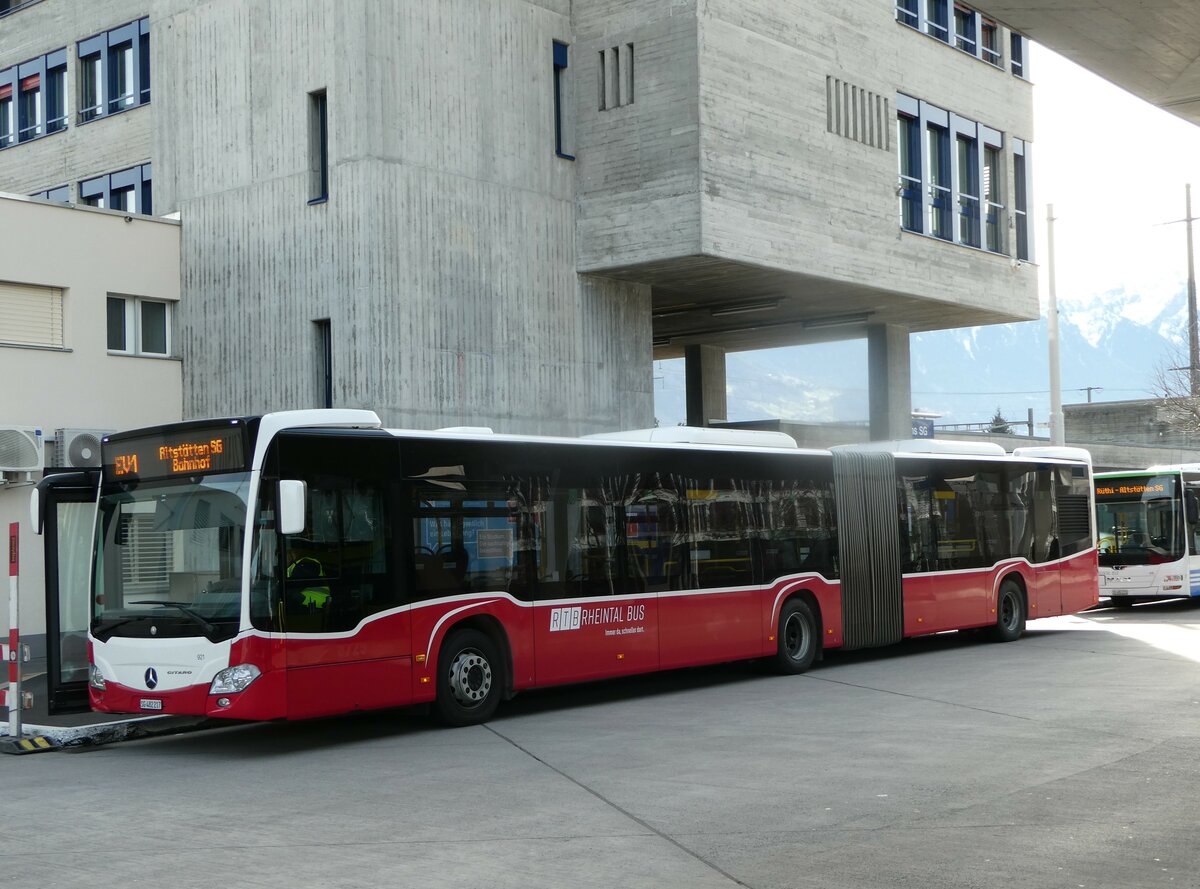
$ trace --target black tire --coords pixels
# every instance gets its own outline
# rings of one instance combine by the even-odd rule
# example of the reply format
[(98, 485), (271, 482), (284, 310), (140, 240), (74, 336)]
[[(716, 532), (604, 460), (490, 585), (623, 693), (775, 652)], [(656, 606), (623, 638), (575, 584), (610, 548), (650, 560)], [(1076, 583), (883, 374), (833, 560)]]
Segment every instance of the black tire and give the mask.
[(438, 679), (435, 712), (439, 720), (448, 726), (463, 726), (483, 723), (493, 716), (501, 698), (504, 685), (504, 670), (496, 644), (485, 633), (472, 629), (461, 629), (451, 633), (442, 645), (438, 662)]
[(1117, 609), (1125, 610), (1130, 609), (1140, 601), (1135, 597), (1121, 596), (1119, 597), (1111, 597), (1109, 600), (1110, 607)]
[(1024, 595), (1020, 586), (1012, 580), (1007, 580), (1002, 583), (998, 594), (996, 623), (991, 632), (991, 638), (997, 642), (1010, 642), (1019, 639), (1024, 632), (1026, 623), (1026, 608)]
[(820, 643), (819, 625), (809, 605), (801, 599), (792, 599), (785, 603), (781, 610), (777, 634), (777, 650), (770, 662), (775, 671), (782, 674), (800, 674), (809, 669), (817, 657)]

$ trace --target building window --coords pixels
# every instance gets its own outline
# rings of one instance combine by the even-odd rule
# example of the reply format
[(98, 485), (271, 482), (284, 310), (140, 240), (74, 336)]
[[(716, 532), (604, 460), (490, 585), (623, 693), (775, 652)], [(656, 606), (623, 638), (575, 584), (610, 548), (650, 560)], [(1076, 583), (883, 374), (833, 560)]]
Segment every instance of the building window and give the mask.
[(1004, 136), (998, 131), (909, 96), (898, 94), (896, 98), (899, 170), (900, 221), (902, 229), (977, 248), (984, 247), (993, 252), (1003, 252), (1004, 209), (1000, 168)]
[(599, 51), (599, 110), (603, 111), (634, 103), (634, 44), (626, 43)]
[(66, 100), (66, 68), (64, 51), (63, 64), (53, 67), (47, 66), (44, 92), (45, 97), (46, 132), (53, 133), (65, 129), (67, 121)]
[(328, 200), (329, 192), (328, 112), (326, 90), (309, 93), (309, 159), (310, 175), (309, 204), (320, 203)]
[(1013, 210), (1015, 233), (1015, 255), (1018, 260), (1033, 261), (1031, 234), (1028, 216), (1028, 208), (1032, 202), (1030, 190), (1031, 180), (1029, 175), (1030, 147), (1024, 140), (1013, 139), (1013, 171), (1014, 201)]
[(0, 0), (0, 17), (2, 17), (31, 5), (41, 0)]
[(81, 97), (80, 120), (84, 122), (92, 120), (104, 113), (103, 70), (101, 57), (98, 53), (79, 61), (80, 91)]
[(130, 297), (110, 295), (107, 300), (107, 350), (112, 353), (157, 357), (169, 357), (171, 344), (170, 329), (171, 305), (167, 302)]
[(330, 319), (319, 319), (314, 322), (316, 333), (318, 401), (319, 407), (333, 408), (332, 359), (332, 344), (331, 323)]
[[(952, 2), (948, 0), (896, 0), (896, 18), (898, 22), (947, 43), (996, 67), (1003, 67), (1001, 47), (1001, 29), (997, 22), (984, 16), (976, 9), (964, 2)], [(1016, 43), (1025, 39), (1013, 33), (1014, 74), (1022, 76), (1018, 59), (1024, 57)]]
[(66, 203), (70, 203), (70, 188), (66, 185), (31, 194), (30, 197), (37, 199), (53, 202)]
[(14, 105), (12, 97), (11, 84), (0, 84), (0, 150), (9, 146), (15, 142), (15, 132)]
[(66, 49), (61, 49), (0, 71), (0, 149), (66, 129), (65, 99)]
[(950, 43), (949, 20), (949, 0), (926, 0), (926, 33), (946, 43)]
[(929, 121), (926, 125), (928, 160), (927, 168), (930, 200), (930, 216), (929, 233), (935, 237), (947, 240), (953, 240), (953, 231), (951, 221), (952, 190), (951, 185), (951, 165), (949, 131), (946, 126)]
[(20, 79), (20, 88), (18, 102), (18, 141), (23, 142), (44, 135), (44, 109), (40, 78), (37, 74)]
[(148, 163), (79, 182), (78, 196), (80, 203), (89, 206), (149, 215), (153, 212), (152, 201), (152, 165)]
[(922, 188), (921, 153), (921, 136), (919, 119), (902, 113), (898, 118), (899, 176), (899, 192), (901, 211), (901, 224), (904, 229), (916, 232), (923, 232), (921, 192)]
[(0, 282), (0, 343), (60, 349), (64, 347), (63, 326), (63, 293), (61, 289)]
[(980, 57), (985, 61), (997, 67), (1001, 67), (1002, 63), (999, 28), (996, 22), (982, 17), (980, 23)]
[(958, 217), (958, 242), (969, 246), (980, 247), (980, 229), (979, 156), (977, 139), (966, 134), (956, 134), (957, 161), (956, 166)]
[(985, 248), (991, 252), (1005, 253), (1004, 234), (1004, 210), (1001, 169), (1001, 147), (985, 144), (982, 188), (985, 205)]
[(150, 99), (150, 57), (149, 18), (144, 18), (77, 42), (79, 81), (79, 120), (84, 122), (149, 103)]
[(1010, 35), (1010, 50), (1011, 70), (1012, 74), (1023, 79), (1029, 79), (1028, 71), (1025, 62), (1028, 44), (1028, 38), (1013, 31)]
[(569, 75), (569, 46), (554, 40), (553, 46), (554, 125), (555, 131), (555, 148), (556, 156), (569, 160), (574, 160), (573, 117), (571, 113), (573, 92)]
[(108, 49), (108, 76), (108, 113), (114, 113), (134, 106), (136, 98), (137, 88), (134, 75), (134, 53), (132, 41)]
[(960, 3), (955, 3), (954, 10), (955, 45), (959, 49), (971, 55), (977, 55), (976, 28), (976, 22), (978, 15), (974, 10)]

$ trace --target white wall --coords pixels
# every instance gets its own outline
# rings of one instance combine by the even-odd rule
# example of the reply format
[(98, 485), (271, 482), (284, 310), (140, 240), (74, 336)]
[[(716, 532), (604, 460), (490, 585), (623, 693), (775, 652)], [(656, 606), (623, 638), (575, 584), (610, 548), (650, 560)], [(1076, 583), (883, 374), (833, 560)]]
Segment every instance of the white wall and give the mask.
[[(172, 221), (37, 201), (0, 193), (0, 281), (63, 289), (63, 349), (0, 345), (0, 426), (36, 426), (50, 438), (60, 427), (114, 430), (175, 421), (181, 418), (181, 365), (177, 358), (144, 358), (107, 353), (106, 305), (108, 293), (174, 302), (179, 301), (179, 223)], [(0, 527), (6, 540), (9, 522), (21, 522), (21, 636), (38, 637), (45, 632), (43, 540), (34, 536), (27, 520), (30, 487), (19, 480), (0, 486)], [(8, 626), (8, 598), (0, 600), (0, 625)], [(47, 466), (53, 462), (54, 448), (46, 447)]]

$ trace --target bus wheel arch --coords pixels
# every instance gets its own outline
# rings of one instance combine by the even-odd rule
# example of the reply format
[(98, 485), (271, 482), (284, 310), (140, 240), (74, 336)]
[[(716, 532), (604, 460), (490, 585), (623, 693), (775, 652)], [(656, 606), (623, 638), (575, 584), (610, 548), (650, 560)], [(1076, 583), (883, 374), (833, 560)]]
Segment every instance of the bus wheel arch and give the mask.
[(439, 720), (449, 726), (463, 726), (483, 723), (492, 717), (501, 699), (509, 695), (511, 688), (511, 653), (507, 638), (497, 623), (487, 618), (477, 617), (459, 622), (447, 630), (440, 645), (437, 664), (437, 682), (434, 709)]
[(800, 590), (790, 596), (781, 604), (776, 629), (776, 650), (769, 662), (775, 671), (782, 674), (798, 674), (807, 671), (822, 653), (822, 624), (820, 607), (815, 597), (808, 590)]
[(1024, 579), (1020, 574), (1015, 572), (1007, 575), (1000, 582), (997, 593), (996, 606), (996, 621), (991, 630), (991, 638), (998, 642), (1007, 642), (1014, 641), (1024, 634), (1028, 613), (1028, 597)]

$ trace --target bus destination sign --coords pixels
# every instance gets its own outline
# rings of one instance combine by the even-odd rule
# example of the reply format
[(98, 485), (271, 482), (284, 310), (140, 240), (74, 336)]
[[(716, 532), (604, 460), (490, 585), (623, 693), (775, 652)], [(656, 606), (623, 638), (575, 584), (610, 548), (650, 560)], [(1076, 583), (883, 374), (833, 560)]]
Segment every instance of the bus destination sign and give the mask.
[(245, 468), (245, 428), (239, 424), (151, 433), (106, 443), (104, 455), (104, 474), (114, 480), (164, 478), (241, 470)]
[(1115, 481), (1105, 480), (1097, 482), (1095, 491), (1098, 497), (1114, 496), (1121, 497), (1161, 494), (1166, 493), (1167, 489), (1165, 484), (1159, 480), (1143, 481), (1127, 480)]

